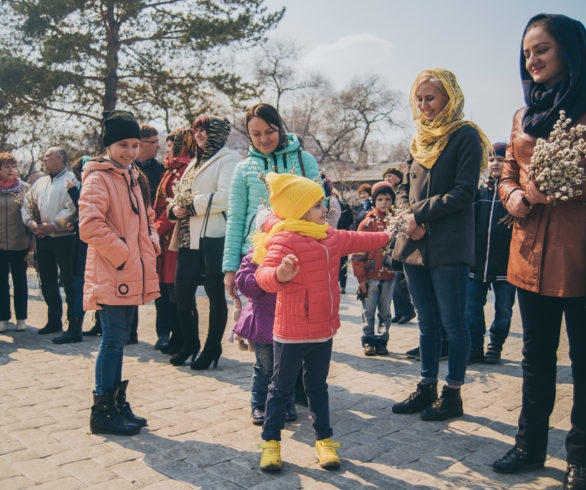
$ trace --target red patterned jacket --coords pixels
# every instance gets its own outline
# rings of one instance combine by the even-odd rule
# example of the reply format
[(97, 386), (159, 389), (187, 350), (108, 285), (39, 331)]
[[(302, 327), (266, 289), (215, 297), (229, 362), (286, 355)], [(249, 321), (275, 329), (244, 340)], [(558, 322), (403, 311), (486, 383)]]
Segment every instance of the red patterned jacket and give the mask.
[(177, 257), (177, 252), (168, 250), (175, 223), (168, 219), (167, 209), (168, 203), (167, 198), (173, 197), (173, 186), (176, 181), (180, 179), (191, 160), (189, 157), (179, 157), (173, 158), (170, 162), (165, 157), (165, 171), (158, 187), (154, 204), (154, 208), (156, 219), (156, 229), (160, 239), (161, 253), (157, 258), (157, 270), (160, 283), (174, 283)]
[[(395, 278), (395, 273), (383, 266), (383, 254), (380, 248), (378, 249), (352, 255), (352, 262), (353, 272), (359, 283), (365, 282), (369, 279), (384, 280), (389, 280)], [(386, 221), (386, 215), (375, 208), (370, 211), (358, 226), (357, 231), (374, 232), (384, 231), (388, 224)]]

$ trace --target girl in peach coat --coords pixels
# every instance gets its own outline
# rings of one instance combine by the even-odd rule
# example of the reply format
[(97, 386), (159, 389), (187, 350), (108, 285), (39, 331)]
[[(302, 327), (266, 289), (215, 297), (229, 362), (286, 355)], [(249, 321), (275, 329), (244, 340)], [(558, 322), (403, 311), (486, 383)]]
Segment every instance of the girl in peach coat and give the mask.
[(91, 432), (127, 435), (138, 433), (147, 420), (134, 415), (125, 397), (127, 382), (121, 379), (124, 346), (128, 340), (132, 322), (136, 315), (138, 305), (147, 303), (159, 296), (159, 284), (156, 269), (156, 256), (160, 253), (159, 240), (154, 223), (154, 213), (150, 206), (148, 182), (133, 164), (138, 154), (140, 139), (140, 128), (131, 113), (123, 111), (105, 112), (103, 144), (106, 148), (106, 155), (88, 162), (84, 167), (82, 192), (79, 201), (79, 218), (80, 238), (88, 244), (84, 291), (84, 310), (98, 310), (102, 326), (102, 339), (96, 362), (96, 384), (90, 422)]

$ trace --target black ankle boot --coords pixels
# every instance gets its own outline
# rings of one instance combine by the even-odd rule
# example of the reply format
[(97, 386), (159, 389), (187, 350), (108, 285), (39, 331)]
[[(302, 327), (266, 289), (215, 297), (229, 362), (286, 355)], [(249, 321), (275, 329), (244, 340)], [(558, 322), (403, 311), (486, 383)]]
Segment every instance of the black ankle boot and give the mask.
[(69, 324), (68, 329), (65, 333), (58, 337), (52, 339), (52, 342), (56, 344), (77, 343), (83, 341), (82, 333), (82, 329), (83, 317), (77, 317), (69, 320)]
[(166, 354), (173, 355), (177, 353), (180, 350), (182, 342), (180, 334), (176, 334), (174, 331), (171, 335), (169, 342), (166, 348), (165, 349), (161, 349), (161, 352)]
[(183, 344), (179, 350), (170, 358), (170, 363), (174, 365), (179, 366), (183, 365), (187, 359), (191, 357), (192, 364), (195, 361), (200, 349), (200, 343), (199, 338), (194, 338), (196, 339), (191, 339)]
[(39, 329), (37, 333), (42, 335), (46, 334), (57, 333), (62, 331), (62, 325), (60, 324), (55, 324), (47, 323), (43, 328)]
[(116, 384), (114, 388), (114, 395), (116, 404), (120, 413), (126, 420), (136, 424), (142, 427), (146, 426), (147, 422), (146, 418), (136, 416), (132, 411), (129, 402), (126, 401), (126, 391), (128, 384), (128, 379)]
[(422, 411), (428, 408), (437, 400), (437, 383), (427, 383), (419, 382), (416, 391), (410, 394), (408, 398), (402, 402), (394, 404), (392, 407), (392, 412), (398, 414), (410, 414)]
[(440, 397), (428, 408), (421, 413), (421, 420), (428, 421), (441, 421), (446, 419), (463, 415), (463, 405), (459, 388), (449, 388), (448, 386), (444, 386)]
[(546, 458), (544, 453), (529, 452), (515, 445), (502, 457), (493, 462), (493, 471), (500, 473), (516, 473), (527, 470), (542, 468)]
[(121, 415), (116, 405), (114, 398), (113, 389), (101, 395), (94, 393), (94, 404), (91, 409), (90, 424), (91, 433), (98, 434), (131, 435), (140, 432), (141, 426), (126, 419)]

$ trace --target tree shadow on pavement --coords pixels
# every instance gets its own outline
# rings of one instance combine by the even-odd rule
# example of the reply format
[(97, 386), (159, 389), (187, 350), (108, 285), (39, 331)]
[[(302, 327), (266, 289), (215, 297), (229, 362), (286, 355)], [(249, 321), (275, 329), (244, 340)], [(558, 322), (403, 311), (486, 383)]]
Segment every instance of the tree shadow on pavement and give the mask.
[(38, 329), (27, 326), (26, 330), (22, 332), (16, 332), (12, 325), (7, 332), (0, 334), (0, 365), (7, 364), (15, 359), (11, 356), (19, 350), (24, 350), (35, 351), (42, 350), (53, 354), (71, 357), (91, 358), (95, 353), (99, 346), (99, 341), (91, 340), (86, 340), (85, 336), (83, 342), (77, 343), (59, 345), (52, 343), (51, 339), (62, 334), (58, 333), (43, 335), (38, 335)]

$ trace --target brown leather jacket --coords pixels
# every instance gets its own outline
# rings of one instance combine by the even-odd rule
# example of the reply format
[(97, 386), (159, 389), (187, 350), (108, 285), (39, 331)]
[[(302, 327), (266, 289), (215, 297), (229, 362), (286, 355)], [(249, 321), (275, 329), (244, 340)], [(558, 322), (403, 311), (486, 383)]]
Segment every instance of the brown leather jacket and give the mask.
[[(568, 201), (556, 201), (546, 205), (535, 205), (526, 219), (516, 221), (513, 229), (507, 276), (508, 281), (515, 286), (546, 296), (567, 297), (581, 297), (586, 295), (586, 182), (582, 183), (582, 195)], [(511, 141), (507, 149), (499, 191), (502, 202), (506, 204), (511, 193), (516, 189), (525, 189), (528, 179), (527, 169), (537, 140), (523, 131), (522, 122), (525, 108), (517, 112), (514, 118)], [(586, 124), (586, 113), (579, 120), (572, 123)]]

